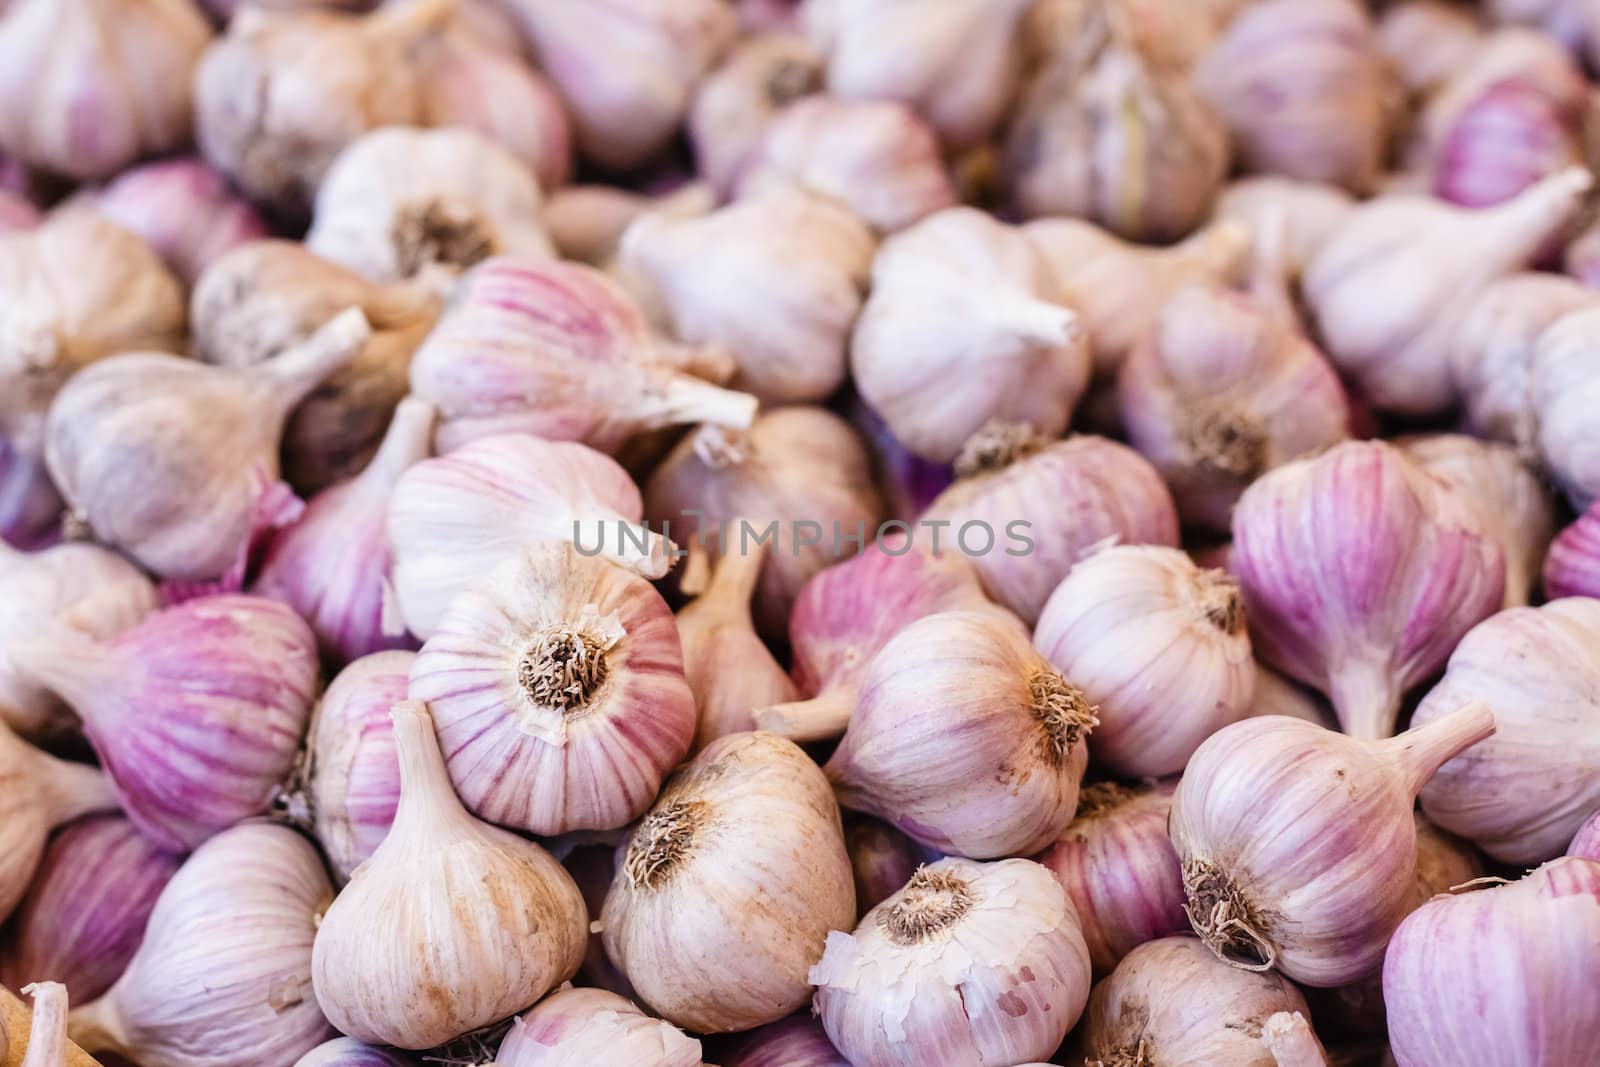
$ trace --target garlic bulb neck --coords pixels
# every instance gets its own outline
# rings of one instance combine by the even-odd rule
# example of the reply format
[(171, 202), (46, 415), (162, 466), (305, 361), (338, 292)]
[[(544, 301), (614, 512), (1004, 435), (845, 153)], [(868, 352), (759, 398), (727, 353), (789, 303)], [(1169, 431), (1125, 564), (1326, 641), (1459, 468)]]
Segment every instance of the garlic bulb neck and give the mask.
[(1377, 748), (1398, 766), (1408, 796), (1415, 796), (1446, 762), (1466, 749), (1496, 733), (1495, 718), (1488, 704), (1481, 701), (1474, 701), (1453, 712), (1421, 725), (1414, 725), (1403, 733), (1378, 742)]
[(1199, 572), (1188, 589), (1193, 609), (1196, 614), (1225, 634), (1235, 635), (1244, 631), (1246, 619), (1242, 595), (1237, 580), (1224, 570), (1214, 568)]
[(1053, 767), (1062, 767), (1080, 740), (1099, 723), (1098, 708), (1089, 701), (1085, 694), (1058, 672), (1051, 670), (1038, 670), (1028, 681), (1033, 711), (1043, 730), (1041, 753)]
[(63, 1067), (66, 1063), (65, 1042), (67, 1035), (68, 996), (66, 986), (58, 982), (46, 981), (25, 985), (21, 991), (24, 995), (32, 995), (34, 1002), (27, 1051), (20, 1067)]
[(1003, 469), (1044, 449), (1050, 442), (1029, 424), (992, 420), (968, 439), (954, 461), (954, 468), (957, 478), (964, 479)]
[(331, 375), (359, 355), (373, 332), (364, 313), (356, 306), (342, 312), (304, 341), (251, 370), (274, 387), (278, 405), (285, 416)]
[(569, 626), (552, 626), (537, 633), (519, 662), (518, 681), (527, 697), (540, 708), (556, 708), (569, 716), (582, 711), (590, 705), (595, 695), (606, 683), (610, 671), (605, 652), (617, 642), (615, 636)]
[(422, 701), (406, 700), (396, 704), (390, 712), (400, 775), (400, 790), (391, 837), (398, 831), (403, 835), (437, 823), (443, 817), (454, 815), (467, 816), (457, 799), (434, 731), (434, 724), (426, 705)]
[(972, 908), (975, 898), (968, 880), (953, 870), (937, 870), (921, 866), (907, 884), (878, 915), (878, 924), (895, 944), (908, 946), (927, 942), (956, 925)]
[(704, 801), (685, 800), (671, 802), (652, 811), (639, 825), (630, 844), (623, 866), (623, 872), (633, 887), (656, 890), (665, 885), (682, 866), (694, 845), (697, 834), (705, 827), (711, 816), (711, 806)]
[(1187, 901), (1185, 909), (1196, 932), (1220, 959), (1243, 970), (1264, 972), (1272, 970), (1277, 960), (1277, 949), (1262, 931), (1265, 927), (1258, 905), (1220, 868), (1207, 861), (1195, 859), (1183, 863), (1183, 877)]

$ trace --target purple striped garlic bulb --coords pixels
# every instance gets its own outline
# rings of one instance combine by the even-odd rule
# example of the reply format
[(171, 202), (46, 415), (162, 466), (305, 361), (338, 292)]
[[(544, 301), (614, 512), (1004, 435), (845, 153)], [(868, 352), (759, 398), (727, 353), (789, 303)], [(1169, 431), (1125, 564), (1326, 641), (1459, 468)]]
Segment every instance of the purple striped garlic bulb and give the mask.
[(631, 1001), (607, 990), (569, 987), (558, 990), (515, 1019), (494, 1059), (498, 1067), (587, 1067), (599, 1063), (625, 1063), (663, 1067), (703, 1067), (699, 1042), (668, 1022), (648, 1016)]
[(1504, 597), (1506, 566), (1499, 544), (1485, 531), (1478, 509), (1393, 446), (1382, 442), (1345, 442), (1315, 458), (1296, 461), (1269, 472), (1244, 493), (1234, 513), (1231, 567), (1241, 585), (1254, 648), (1268, 664), (1328, 695), (1345, 730), (1356, 737), (1375, 740), (1392, 734), (1405, 691), (1437, 670), (1465, 631), (1498, 609)]
[(224, 176), (199, 157), (183, 157), (146, 164), (127, 171), (92, 196), (93, 208), (141, 236), (185, 284), (192, 287), (208, 265), (236, 246), (266, 237), (267, 227), (251, 204), (231, 188)]
[(1557, 536), (1551, 545), (1545, 561), (1543, 576), (1544, 592), (1549, 599), (1577, 596), (1600, 598), (1600, 503), (1593, 505)]

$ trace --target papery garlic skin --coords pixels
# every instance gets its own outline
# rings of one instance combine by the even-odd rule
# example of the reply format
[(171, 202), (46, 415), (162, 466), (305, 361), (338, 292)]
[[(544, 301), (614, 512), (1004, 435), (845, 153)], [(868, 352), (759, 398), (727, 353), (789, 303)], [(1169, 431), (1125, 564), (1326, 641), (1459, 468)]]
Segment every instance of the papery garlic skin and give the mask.
[(719, 1050), (721, 1067), (850, 1067), (849, 1062), (833, 1047), (822, 1025), (811, 1012), (808, 1011), (750, 1031), (731, 1048)]
[(851, 345), (851, 370), (859, 393), (909, 449), (925, 458), (946, 462), (955, 458), (963, 443), (991, 419), (1025, 422), (1047, 437), (1061, 433), (1088, 383), (1090, 358), (1086, 338), (1075, 311), (1058, 303), (1057, 284), (1043, 258), (1019, 230), (969, 207), (955, 207), (934, 214), (885, 241), (872, 263), (870, 296), (858, 319)]
[(189, 88), (195, 67), (211, 35), (208, 24), (191, 0), (130, 3), (125, 0), (64, 4), (49, 0), (18, 0), (8, 5), (0, 25), (0, 95), (19, 104), (0, 115), (0, 147), (29, 165), (79, 180), (113, 175), (140, 157), (176, 148), (189, 138), (192, 117)]
[(1406, 0), (1383, 11), (1377, 23), (1377, 36), (1380, 49), (1407, 90), (1418, 95), (1432, 92), (1467, 61), (1480, 44), (1484, 31), (1475, 15), (1446, 0)]
[(669, 1023), (648, 1017), (628, 999), (603, 990), (566, 987), (552, 994), (529, 1011), (515, 1019), (494, 1060), (501, 1067), (582, 1067), (605, 1062), (648, 1064), (652, 1067), (702, 1067), (700, 1043)]
[(141, 944), (126, 970), (104, 997), (72, 1010), (69, 1034), (86, 1052), (112, 1051), (140, 1062), (169, 1064), (173, 1067), (233, 1067), (241, 1062), (286, 1067), (333, 1034), (311, 989), (312, 943), (318, 920), (334, 896), (317, 851), (294, 830), (256, 820), (228, 829), (194, 851), (160, 893)]
[(341, 1037), (317, 1046), (294, 1063), (293, 1067), (413, 1067), (413, 1060), (392, 1049), (367, 1045), (349, 1037)]
[(1600, 494), (1600, 449), (1596, 449), (1593, 431), (1593, 404), (1600, 393), (1600, 375), (1594, 368), (1593, 339), (1600, 326), (1600, 307), (1578, 310), (1561, 318), (1540, 336), (1534, 350), (1530, 374), (1530, 403), (1536, 428), (1535, 445), (1543, 464), (1576, 509), (1586, 509)]
[(98, 769), (82, 764), (65, 762), (31, 746), (0, 722), (0, 770), (9, 786), (0, 795), (0, 833), (4, 847), (0, 849), (0, 921), (9, 916), (24, 896), (45, 853), (50, 832), (54, 827), (91, 812), (116, 810), (117, 798), (109, 780)]
[(862, 307), (876, 244), (869, 229), (846, 208), (804, 191), (780, 188), (696, 218), (678, 219), (648, 213), (633, 223), (622, 238), (622, 266), (647, 278), (661, 294), (677, 337), (688, 344), (725, 348), (740, 367), (735, 386), (769, 403), (819, 401), (833, 393), (845, 379), (850, 332)]
[(1090, 963), (1072, 905), (1048, 871), (1031, 861), (1014, 859), (989, 863), (947, 858), (920, 869), (909, 885), (868, 913), (852, 933), (830, 932), (825, 955), (810, 972), (817, 989), (814, 1008), (832, 1041), (851, 1063), (903, 1067), (944, 1061), (997, 1067), (1052, 1054), (1083, 1011), (1090, 989)]
[(1455, 323), (1475, 304), (1486, 284), (1522, 269), (1570, 219), (1593, 180), (1587, 171), (1575, 166), (1545, 178), (1495, 207), (1469, 210), (1414, 195), (1386, 195), (1362, 205), (1310, 263), (1303, 278), (1303, 293), (1331, 359), (1380, 410), (1409, 415), (1436, 414), (1451, 405), (1450, 344)]
[(249, 202), (231, 190), (222, 175), (199, 158), (182, 158), (147, 164), (124, 173), (93, 196), (93, 208), (144, 238), (186, 285), (192, 286), (206, 267), (235, 246), (267, 236), (266, 226)]
[(1589, 509), (1555, 538), (1546, 557), (1543, 575), (1543, 590), (1548, 599), (1578, 596), (1600, 598), (1600, 504)]
[(313, 224), (304, 243), (313, 252), (379, 283), (411, 277), (435, 265), (464, 270), (491, 256), (513, 254), (554, 255), (541, 219), (541, 194), (537, 180), (514, 155), (477, 131), (461, 128), (431, 130), (394, 126), (369, 132), (342, 150), (330, 165), (317, 191)]
[(1600, 1033), (1600, 863), (1568, 857), (1549, 863), (1513, 882), (1435, 898), (1408, 917), (1394, 937), (1384, 963), (1384, 995), (1389, 1014), (1391, 1045), (1399, 1067), (1426, 1067), (1446, 1063), (1472, 1067), (1578, 1067), (1592, 1060)]
[(722, 63), (699, 83), (686, 119), (686, 131), (694, 150), (697, 170), (721, 196), (731, 195), (771, 122), (796, 102), (821, 90), (824, 62), (804, 36), (793, 32), (754, 33), (735, 44)]
[(476, 820), (455, 800), (426, 705), (414, 700), (397, 704), (392, 715), (403, 786), (394, 826), (372, 857), (357, 870), (319, 923), (310, 966), (316, 997), (332, 1022), (344, 1033), (369, 1042), (413, 1049), (432, 1048), (525, 1008), (577, 970), (586, 940), (584, 905), (576, 885), (555, 860), (538, 845)]
[(1296, 461), (1269, 472), (1245, 492), (1234, 512), (1232, 566), (1243, 590), (1253, 645), (1267, 663), (1329, 695), (1345, 731), (1372, 740), (1392, 734), (1404, 691), (1438, 669), (1463, 633), (1502, 605), (1507, 569), (1500, 546), (1485, 530), (1477, 509), (1393, 446), (1382, 442), (1345, 442), (1315, 458)]
[(648, 582), (604, 560), (582, 556), (570, 545), (551, 543), (519, 551), (454, 600), (412, 664), (408, 696), (428, 702), (455, 789), (468, 809), (489, 822), (541, 835), (620, 827), (640, 816), (655, 797), (664, 776), (687, 754), (697, 722), (694, 698), (685, 677), (676, 624), (669, 607)]
[(857, 704), (844, 736), (825, 769), (843, 806), (881, 817), (927, 847), (979, 859), (1034, 853), (1056, 840), (1072, 819), (1087, 758), (1085, 741), (1096, 724), (1096, 709), (1086, 695), (1033, 650), (1021, 625), (1003, 613), (988, 610), (940, 613), (913, 622), (875, 654), (861, 681)]
[(838, 200), (881, 233), (898, 231), (935, 212), (955, 205), (958, 198), (934, 131), (905, 105), (883, 100), (842, 100), (818, 95), (795, 102), (772, 120), (739, 174), (735, 196), (743, 198), (777, 186), (796, 185), (808, 191)]
[(779, 1019), (803, 1006), (812, 995), (807, 971), (821, 956), (828, 931), (848, 927), (855, 915), (854, 893), (835, 800), (822, 773), (803, 751), (784, 739), (766, 733), (742, 733), (719, 738), (681, 768), (665, 785), (655, 805), (618, 848), (618, 874), (605, 901), (601, 924), (607, 954), (629, 978), (645, 1004), (671, 1023), (702, 1033), (743, 1031)]
[(1600, 745), (1596, 744), (1596, 722), (1600, 720), (1600, 701), (1596, 697), (1600, 666), (1595, 637), (1600, 633), (1600, 600), (1578, 597), (1554, 601), (1539, 608), (1514, 608), (1494, 616), (1468, 632), (1452, 654), (1444, 677), (1419, 705), (1413, 721), (1431, 723), (1465, 699), (1482, 700), (1494, 708), (1498, 728), (1495, 737), (1446, 765), (1422, 793), (1423, 810), (1438, 826), (1471, 840), (1493, 858), (1509, 864), (1530, 865), (1559, 855), (1583, 820), (1600, 804)]

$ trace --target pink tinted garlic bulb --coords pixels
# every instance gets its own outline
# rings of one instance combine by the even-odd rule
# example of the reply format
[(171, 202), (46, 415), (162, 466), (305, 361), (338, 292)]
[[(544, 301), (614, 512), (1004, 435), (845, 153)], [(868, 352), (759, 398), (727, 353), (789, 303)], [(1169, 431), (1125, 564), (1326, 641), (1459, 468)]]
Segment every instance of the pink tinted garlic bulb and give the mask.
[(1499, 613), (1471, 630), (1454, 650), (1443, 678), (1419, 705), (1413, 722), (1433, 724), (1464, 700), (1479, 700), (1495, 709), (1496, 736), (1447, 763), (1422, 792), (1423, 811), (1440, 827), (1473, 841), (1491, 857), (1506, 864), (1533, 865), (1560, 854), (1584, 820), (1600, 803), (1600, 608), (1600, 601), (1581, 597), (1556, 600), (1539, 608), (1516, 608)]
[(905, 835), (881, 820), (857, 813), (845, 813), (843, 824), (845, 841), (854, 876), (858, 915), (863, 915), (906, 885), (921, 865), (930, 858), (929, 852)]
[(241, 595), (200, 597), (150, 615), (133, 628), (104, 641), (66, 628), (14, 649), (12, 659), (38, 683), (47, 685), (75, 709), (130, 818), (157, 844), (175, 853), (191, 849), (222, 829), (266, 811), (295, 760), (310, 712), (318, 675), (315, 639), (307, 625), (288, 607), (264, 598)]
[(1301, 288), (1330, 357), (1378, 409), (1408, 416), (1443, 412), (1455, 399), (1450, 381), (1451, 335), (1458, 320), (1477, 303), (1487, 284), (1521, 269), (1569, 222), (1593, 180), (1588, 171), (1575, 167), (1548, 176), (1496, 207), (1466, 209), (1417, 195), (1386, 195), (1363, 204), (1309, 264)]
[(589, 1067), (596, 1063), (614, 1062), (666, 1067), (702, 1067), (700, 1043), (669, 1023), (649, 1016), (630, 1000), (601, 989), (563, 987), (514, 1020), (494, 1059), (500, 1067)]
[(546, 441), (528, 434), (506, 434), (476, 440), (446, 455), (416, 463), (400, 474), (388, 499), (388, 541), (393, 554), (393, 581), (398, 607), (408, 630), (424, 640), (432, 635), (455, 595), (476, 584), (506, 558), (533, 544), (572, 544), (592, 556), (603, 556), (644, 577), (658, 578), (668, 573), (674, 549), (671, 541), (643, 528), (640, 491), (623, 468), (603, 454), (576, 442)]
[(858, 556), (823, 569), (803, 585), (789, 618), (788, 635), (793, 654), (793, 677), (804, 699), (755, 709), (756, 727), (800, 741), (827, 740), (842, 734), (855, 708), (859, 682), (873, 656), (907, 625), (921, 618), (944, 611), (990, 608), (974, 568), (963, 554), (947, 546), (938, 552), (914, 534), (891, 531)]
[(641, 815), (658, 792), (662, 779), (688, 752), (696, 724), (695, 698), (687, 682), (675, 621), (668, 606), (648, 582), (607, 561), (581, 555), (571, 546), (553, 541), (520, 551), (453, 601), (412, 665), (408, 696), (428, 702), (456, 791), (470, 810), (490, 822), (541, 835), (621, 827)]
[(1416, 795), (1440, 765), (1494, 733), (1496, 721), (1486, 704), (1472, 703), (1406, 733), (1381, 741), (1360, 740), (1294, 719), (1270, 716), (1245, 720), (1220, 730), (1194, 753), (1175, 794), (1168, 830), (1181, 862), (1190, 923), (1217, 958), (1248, 970), (1277, 970), (1303, 984), (1321, 987), (1345, 985), (1374, 971), (1395, 928), (1414, 905), (1416, 850), (1413, 808)]
[(951, 461), (967, 439), (991, 419), (1027, 422), (1047, 437), (1061, 434), (1088, 382), (1091, 356), (1079, 314), (1058, 302), (1058, 284), (1044, 258), (1021, 231), (973, 208), (957, 207), (935, 213), (887, 240), (872, 263), (870, 296), (858, 319), (851, 345), (851, 370), (861, 396), (911, 451), (930, 460)]
[(391, 582), (391, 551), (386, 527), (391, 498), (403, 472), (429, 455), (434, 412), (425, 402), (410, 397), (400, 403), (384, 442), (364, 471), (354, 479), (327, 488), (313, 497), (298, 520), (275, 534), (263, 559), (252, 591), (287, 603), (311, 624), (325, 659), (344, 663), (380, 649), (412, 646)]
[(781, 1021), (758, 1028), (743, 1035), (730, 1048), (719, 1050), (721, 1067), (850, 1067), (849, 1062), (832, 1045), (821, 1023), (807, 1011)]
[(1090, 962), (1072, 904), (1047, 870), (1030, 860), (1012, 859), (989, 863), (947, 858), (919, 869), (905, 888), (869, 912), (853, 932), (830, 931), (825, 954), (809, 975), (817, 988), (814, 1004), (830, 1039), (851, 1063), (906, 1067), (943, 1061), (997, 1067), (1052, 1055), (1081, 1014), (1090, 992)]
[(123, 173), (92, 197), (95, 209), (144, 238), (178, 276), (191, 287), (206, 267), (233, 247), (267, 236), (266, 226), (251, 204), (231, 189), (223, 175), (196, 156), (150, 163)]
[(49, 980), (64, 983), (75, 1002), (87, 1002), (104, 994), (122, 973), (139, 946), (158, 895), (179, 867), (180, 858), (161, 851), (123, 815), (109, 814), (80, 819), (62, 828), (52, 837), (30, 887), (12, 919), (8, 938), (0, 954), (0, 979), (15, 990), (30, 982)]
[(45, 855), (48, 836), (54, 828), (93, 811), (116, 811), (116, 793), (105, 775), (96, 768), (55, 758), (17, 737), (9, 728), (0, 722), (0, 770), (9, 786), (0, 797), (0, 909), (0, 922), (22, 901)]
[(1126, 777), (1157, 777), (1181, 772), (1196, 748), (1216, 730), (1247, 716), (1256, 676), (1238, 582), (1223, 571), (1199, 569), (1182, 551), (1174, 548), (1129, 545), (1107, 547), (1079, 561), (1050, 596), (1038, 618), (1033, 645), (1099, 709), (1093, 747), (1096, 763)]
[(0, 146), (29, 166), (80, 180), (111, 176), (141, 157), (180, 147), (190, 136), (192, 118), (190, 86), (197, 63), (211, 36), (206, 20), (191, 0), (104, 0), (95, 4), (59, 3), (54, 0), (12, 0), (0, 21), (0, 95), (19, 103), (0, 116)]
[(369, 654), (351, 662), (333, 678), (313, 714), (308, 740), (309, 772), (305, 795), (316, 837), (338, 882), (348, 880), (354, 870), (372, 854), (389, 832), (399, 799), (400, 773), (389, 712), (392, 706), (405, 698), (415, 653), (393, 650)]
[(702, 421), (742, 429), (753, 421), (757, 401), (749, 395), (715, 387), (675, 367), (665, 345), (651, 336), (642, 312), (625, 291), (599, 271), (580, 264), (524, 257), (496, 257), (479, 265), (462, 280), (445, 315), (416, 354), (411, 367), (411, 389), (440, 410), (439, 449), (445, 453), (473, 439), (499, 433), (526, 432), (553, 440), (581, 440), (608, 452), (639, 431)]
[(1075, 818), (1059, 838), (1037, 858), (1061, 883), (1077, 912), (1094, 970), (1103, 974), (1111, 971), (1128, 953), (1147, 941), (1188, 930), (1182, 870), (1166, 831), (1174, 787), (1170, 784), (1125, 785), (1103, 780), (1083, 788)]
[(1596, 336), (1600, 336), (1600, 306), (1574, 311), (1553, 324), (1536, 342), (1530, 372), (1530, 404), (1536, 429), (1535, 444), (1542, 463), (1576, 510), (1586, 509), (1600, 494), (1600, 448), (1593, 431), (1595, 405), (1600, 395), (1600, 370), (1594, 358)]
[(835, 392), (845, 379), (851, 330), (862, 307), (876, 244), (870, 230), (847, 209), (830, 200), (799, 190), (779, 188), (698, 217), (676, 218), (649, 212), (630, 225), (621, 243), (621, 265), (648, 280), (661, 295), (677, 338), (691, 345), (726, 349), (739, 365), (735, 386), (769, 403), (820, 401)]
[(910, 624), (876, 653), (862, 678), (857, 705), (841, 742), (824, 767), (843, 806), (883, 818), (923, 845), (976, 859), (1035, 853), (1056, 840), (1072, 819), (1086, 762), (1086, 740), (1097, 723), (1097, 709), (1084, 693), (1030, 647), (1024, 627), (998, 611), (947, 611)]
[(1555, 538), (1546, 557), (1543, 574), (1543, 586), (1546, 597), (1550, 599), (1578, 596), (1600, 598), (1600, 504), (1595, 504)]
[(798, 100), (822, 90), (822, 59), (802, 35), (791, 32), (754, 33), (735, 44), (722, 63), (699, 83), (685, 123), (699, 173), (723, 197), (731, 195), (770, 123)]
[(1432, 93), (1469, 59), (1481, 43), (1485, 31), (1475, 13), (1447, 0), (1405, 0), (1387, 8), (1377, 20), (1377, 35), (1379, 48), (1408, 92), (1420, 96)]
[(1589, 859), (1600, 863), (1600, 808), (1595, 815), (1588, 819), (1578, 831), (1569, 846), (1567, 855)]
[(880, 232), (895, 232), (957, 202), (957, 195), (935, 134), (920, 117), (902, 104), (880, 100), (844, 100), (816, 95), (793, 103), (771, 121), (739, 176), (736, 195), (741, 198), (778, 186), (795, 186), (839, 201)]
[(1112, 539), (1124, 544), (1177, 545), (1178, 523), (1172, 499), (1155, 469), (1134, 450), (1105, 438), (1084, 435), (1052, 443), (1017, 426), (989, 425), (968, 441), (956, 463), (958, 480), (934, 501), (922, 518), (921, 523), (946, 522), (949, 536), (976, 567), (987, 594), (1029, 623), (1036, 621), (1049, 596), (1075, 564)]
[(64, 503), (51, 480), (41, 457), (23, 454), (6, 437), (0, 436), (0, 539), (15, 547), (27, 549), (45, 546), (53, 542), (59, 534)]
[(1408, 917), (1394, 937), (1384, 962), (1383, 981), (1391, 1044), (1398, 1067), (1426, 1067), (1444, 1063), (1469, 1067), (1580, 1067), (1590, 1062), (1600, 1044), (1600, 863), (1567, 857), (1549, 863), (1515, 881), (1435, 898)]
[(1296, 461), (1268, 473), (1245, 492), (1234, 512), (1232, 566), (1243, 591), (1254, 647), (1267, 663), (1329, 695), (1344, 730), (1361, 739), (1378, 739), (1392, 734), (1405, 691), (1437, 670), (1463, 634), (1502, 605), (1507, 567), (1502, 550), (1483, 525), (1478, 509), (1393, 446), (1382, 442), (1345, 442), (1315, 458)]

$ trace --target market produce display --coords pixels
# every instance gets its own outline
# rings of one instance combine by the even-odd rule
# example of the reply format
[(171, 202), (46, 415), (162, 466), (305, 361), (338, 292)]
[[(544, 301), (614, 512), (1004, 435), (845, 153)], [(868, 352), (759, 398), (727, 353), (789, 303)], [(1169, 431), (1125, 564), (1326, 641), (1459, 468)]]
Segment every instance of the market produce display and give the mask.
[(1600, 62), (1600, 6), (1590, 0), (0, 0), (0, 1067), (1600, 1067)]

